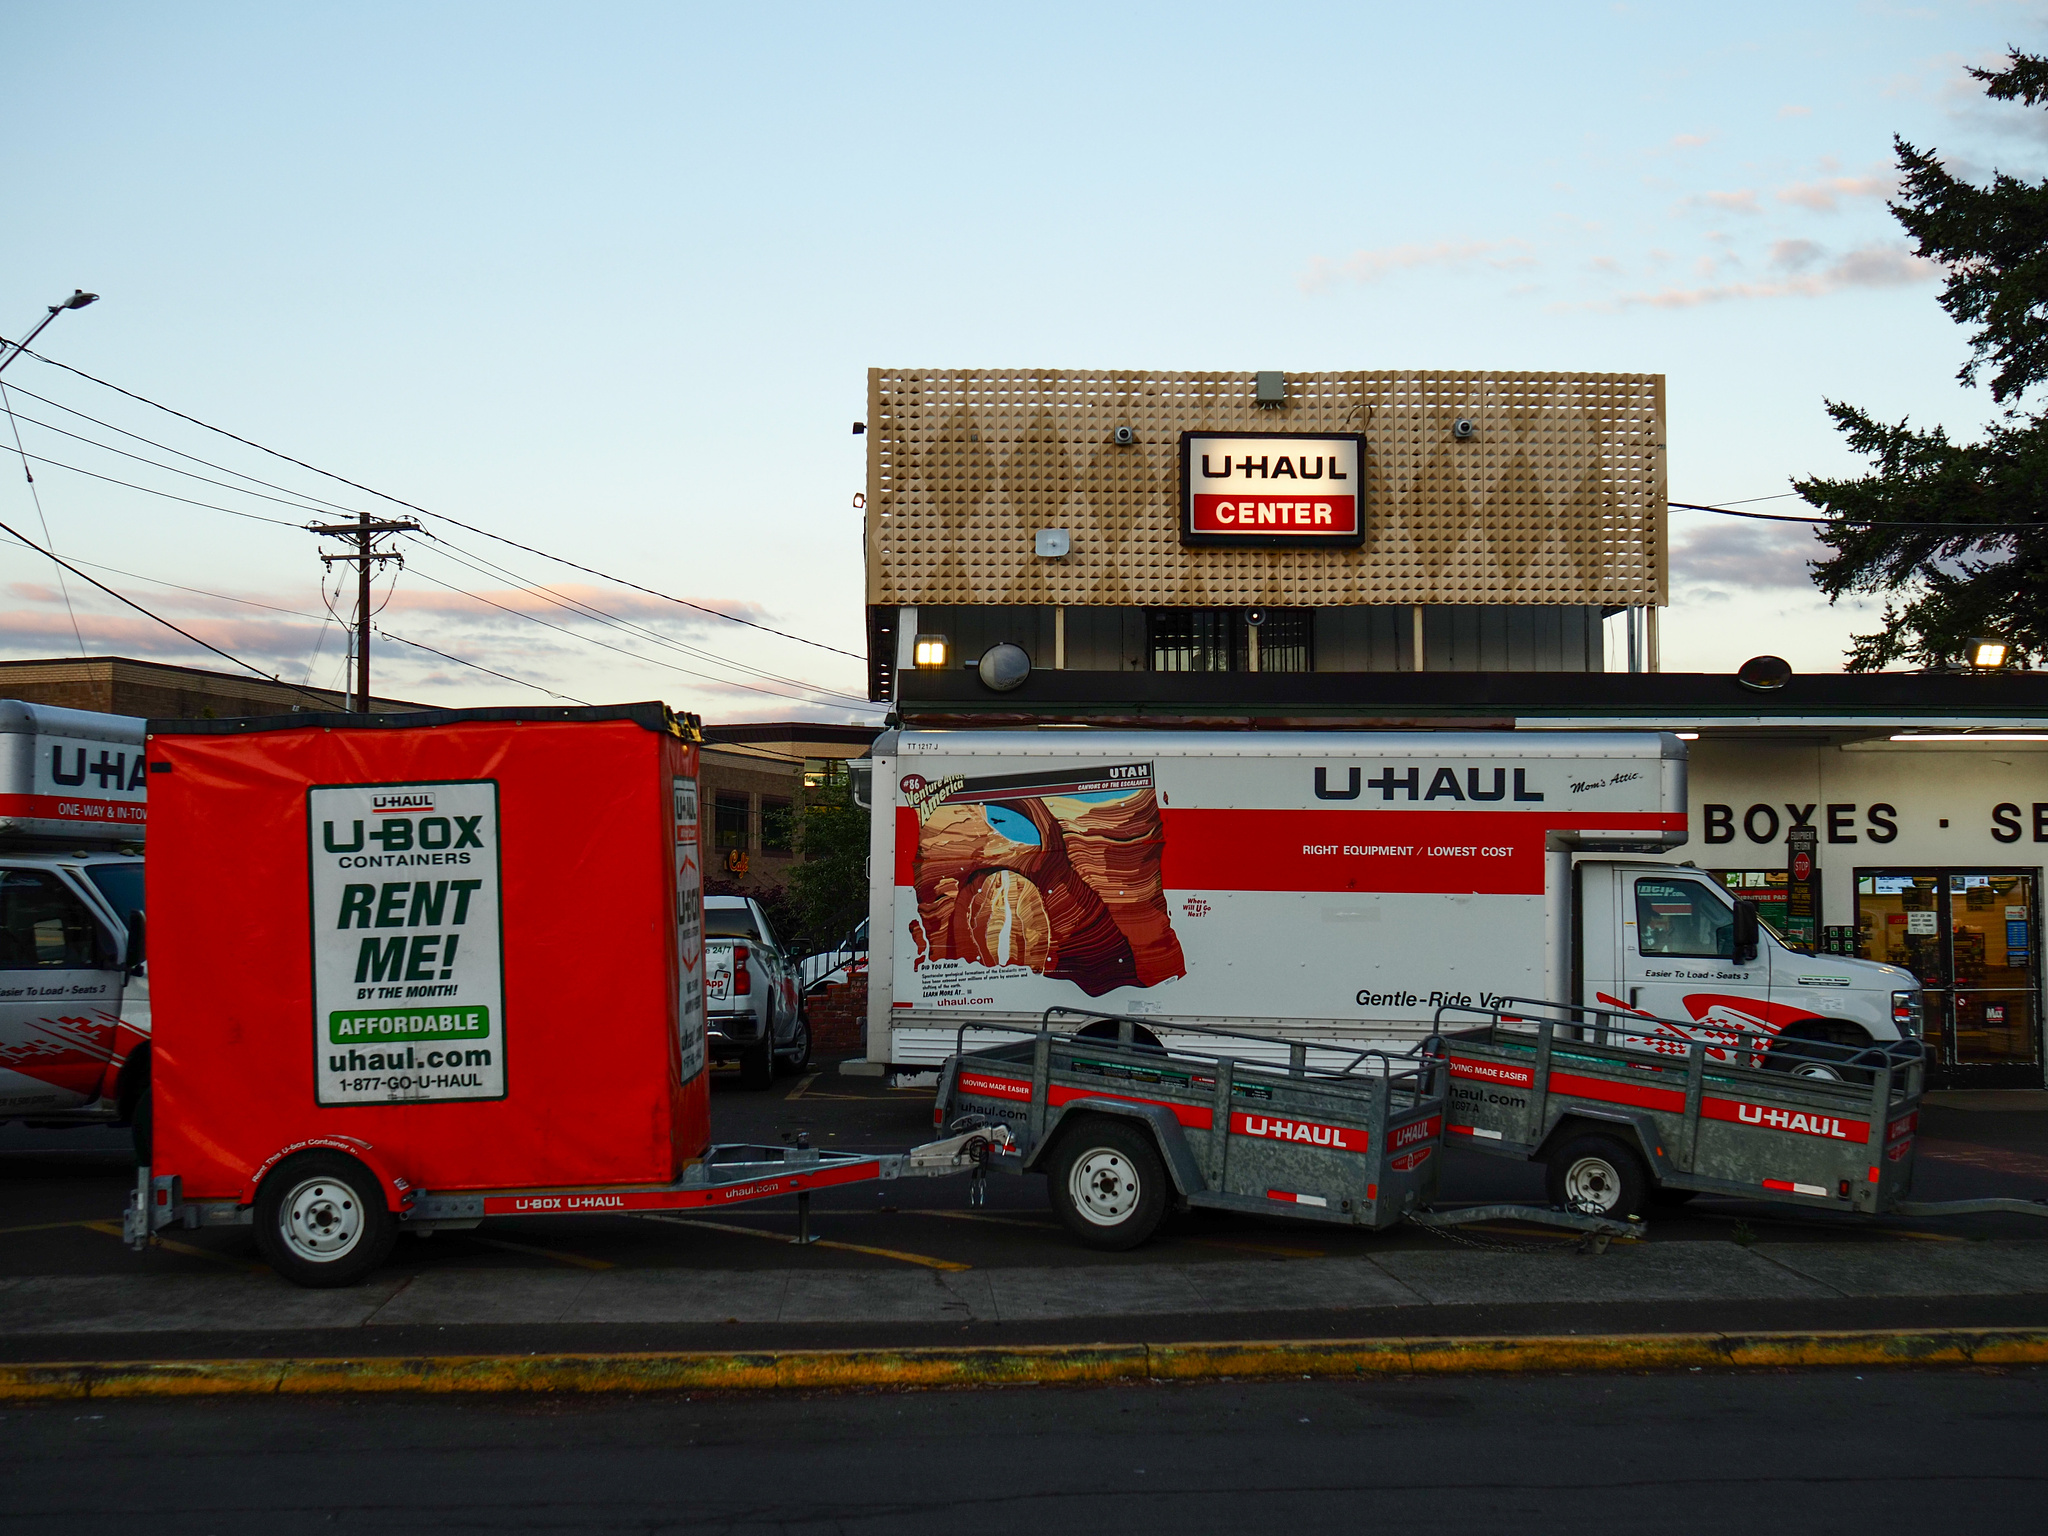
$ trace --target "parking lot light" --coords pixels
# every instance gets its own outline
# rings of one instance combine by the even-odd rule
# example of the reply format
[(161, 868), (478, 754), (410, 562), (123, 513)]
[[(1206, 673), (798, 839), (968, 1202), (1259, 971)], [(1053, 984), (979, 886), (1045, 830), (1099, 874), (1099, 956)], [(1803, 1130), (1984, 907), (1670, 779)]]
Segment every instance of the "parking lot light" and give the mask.
[(2009, 653), (2009, 644), (2003, 640), (1993, 637), (1975, 637), (1968, 642), (1967, 651), (1970, 667), (1979, 670), (1996, 670), (2005, 666)]

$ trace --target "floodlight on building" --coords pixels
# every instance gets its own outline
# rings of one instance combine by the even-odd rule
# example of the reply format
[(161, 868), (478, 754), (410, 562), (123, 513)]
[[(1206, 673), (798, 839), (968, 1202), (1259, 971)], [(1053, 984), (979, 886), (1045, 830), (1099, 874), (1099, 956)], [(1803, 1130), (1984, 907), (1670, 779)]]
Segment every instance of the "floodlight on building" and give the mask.
[(916, 635), (913, 644), (913, 664), (920, 669), (937, 669), (947, 666), (951, 643), (946, 635), (935, 633), (921, 633)]
[(1966, 649), (1970, 667), (1979, 670), (1998, 670), (2006, 664), (2010, 650), (2007, 641), (1994, 637), (1974, 637), (1968, 641)]

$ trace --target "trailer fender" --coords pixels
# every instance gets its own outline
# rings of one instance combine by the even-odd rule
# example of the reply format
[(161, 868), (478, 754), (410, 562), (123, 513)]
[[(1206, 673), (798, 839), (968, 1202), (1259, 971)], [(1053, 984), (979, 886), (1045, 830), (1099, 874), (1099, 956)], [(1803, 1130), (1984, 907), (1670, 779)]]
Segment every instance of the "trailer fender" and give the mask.
[(1621, 1139), (1636, 1151), (1654, 1181), (1661, 1182), (1669, 1167), (1669, 1160), (1662, 1155), (1665, 1150), (1654, 1126), (1644, 1117), (1622, 1110), (1610, 1110), (1575, 1104), (1559, 1112), (1529, 1159), (1533, 1162), (1545, 1162), (1558, 1145), (1573, 1136), (1589, 1130), (1621, 1133)]
[(418, 1190), (366, 1141), (344, 1135), (307, 1138), (290, 1144), (271, 1154), (246, 1181), (238, 1197), (238, 1204), (252, 1207), (264, 1178), (284, 1159), (301, 1152), (317, 1149), (334, 1149), (363, 1163), (378, 1181), (384, 1192), (388, 1210), (403, 1215), (418, 1197)]
[(1024, 1165), (1027, 1171), (1043, 1171), (1043, 1165), (1067, 1122), (1078, 1115), (1103, 1114), (1139, 1121), (1149, 1126), (1179, 1195), (1184, 1196), (1207, 1190), (1197, 1162), (1171, 1109), (1163, 1105), (1148, 1105), (1106, 1098), (1087, 1098), (1070, 1101), (1058, 1111)]

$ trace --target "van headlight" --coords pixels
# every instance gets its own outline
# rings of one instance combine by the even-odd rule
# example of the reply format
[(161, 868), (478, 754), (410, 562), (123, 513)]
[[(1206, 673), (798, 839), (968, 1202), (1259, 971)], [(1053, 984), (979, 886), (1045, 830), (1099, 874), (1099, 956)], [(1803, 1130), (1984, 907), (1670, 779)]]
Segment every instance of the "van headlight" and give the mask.
[(1922, 1038), (1924, 1023), (1924, 1009), (1923, 994), (1918, 990), (1892, 992), (1892, 1016), (1895, 1027), (1903, 1038), (1916, 1039)]

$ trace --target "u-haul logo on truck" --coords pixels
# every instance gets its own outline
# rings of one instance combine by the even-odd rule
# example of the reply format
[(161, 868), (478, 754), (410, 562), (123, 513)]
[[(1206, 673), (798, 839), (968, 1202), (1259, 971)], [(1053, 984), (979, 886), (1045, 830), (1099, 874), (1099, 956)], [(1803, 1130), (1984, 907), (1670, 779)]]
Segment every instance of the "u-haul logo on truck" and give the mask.
[(1360, 1153), (1368, 1151), (1369, 1138), (1367, 1133), (1359, 1129), (1238, 1112), (1232, 1116), (1231, 1129), (1236, 1134)]
[(380, 793), (372, 796), (372, 811), (384, 814), (402, 814), (414, 812), (432, 812), (435, 808), (435, 795), (430, 792), (411, 791), (403, 793)]

